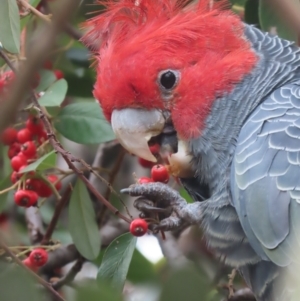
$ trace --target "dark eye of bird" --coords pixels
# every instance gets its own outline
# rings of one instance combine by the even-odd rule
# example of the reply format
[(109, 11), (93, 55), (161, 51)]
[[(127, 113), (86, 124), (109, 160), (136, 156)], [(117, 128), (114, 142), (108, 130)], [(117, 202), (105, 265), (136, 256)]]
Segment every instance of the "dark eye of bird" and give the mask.
[(173, 88), (176, 82), (176, 77), (175, 73), (169, 70), (164, 73), (162, 73), (160, 79), (160, 83), (164, 88), (168, 90), (169, 89)]

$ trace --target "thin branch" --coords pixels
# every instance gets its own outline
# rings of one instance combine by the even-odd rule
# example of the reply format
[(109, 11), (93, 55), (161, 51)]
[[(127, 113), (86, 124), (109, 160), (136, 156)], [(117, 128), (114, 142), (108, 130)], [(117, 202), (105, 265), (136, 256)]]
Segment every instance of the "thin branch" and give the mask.
[(50, 223), (49, 224), (45, 234), (41, 242), (42, 245), (46, 245), (49, 241), (51, 238), (57, 223), (59, 219), (59, 217), (63, 209), (69, 200), (70, 199), (71, 191), (72, 191), (71, 186), (68, 186), (62, 197), (59, 201), (56, 207)]
[(3, 50), (1, 46), (0, 48), (0, 55), (6, 63), (11, 69), (12, 70), (15, 72), (16, 72), (16, 70), (14, 66), (10, 60), (9, 59), (5, 52)]
[(71, 37), (76, 40), (80, 40), (81, 39), (83, 35), (80, 31), (75, 28), (70, 24), (67, 24), (65, 28), (65, 32)]
[[(121, 149), (116, 161), (110, 173), (109, 178), (107, 182), (107, 188), (105, 194), (105, 199), (107, 199), (109, 201), (111, 193), (114, 192), (115, 192), (112, 186), (119, 171), (125, 155), (127, 153), (123, 150), (125, 149)], [(103, 219), (105, 213), (107, 209), (107, 207), (103, 207), (101, 211), (100, 212), (99, 218), (100, 224)], [(123, 205), (128, 215), (130, 216), (128, 209), (125, 204), (122, 200), (117, 193), (114, 194), (116, 194)]]
[(36, 274), (23, 264), (21, 260), (15, 255), (3, 241), (1, 237), (0, 243), (2, 249), (3, 248), (6, 253), (12, 258), (12, 260), (29, 273), (42, 285), (52, 294), (55, 299), (55, 300), (64, 301), (66, 300), (60, 296), (52, 287), (50, 284)]
[(105, 198), (108, 200), (109, 200), (111, 193), (113, 189), (112, 187), (115, 179), (119, 171), (121, 165), (123, 161), (124, 157), (126, 153), (125, 153), (124, 149), (121, 149), (114, 166), (112, 170), (111, 171), (108, 181), (108, 186), (105, 194)]
[(79, 257), (76, 262), (72, 267), (67, 273), (67, 274), (56, 282), (52, 284), (52, 287), (57, 290), (61, 288), (63, 286), (72, 282), (75, 278), (82, 268), (83, 264), (85, 260), (83, 257)]
[[(74, 13), (75, 9), (80, 2), (80, 0), (67, 0), (63, 1), (58, 1), (58, 5), (51, 23), (45, 22), (40, 26), (39, 31), (38, 29), (29, 44), (28, 42), (29, 48), (26, 52), (28, 55), (26, 61), (21, 65), (16, 78), (9, 92), (5, 101), (1, 103), (0, 118), (0, 132), (12, 122), (12, 116), (14, 116), (23, 100), (29, 88), (35, 73), (49, 55), (50, 54), (58, 35), (61, 32), (70, 16)], [(10, 61), (6, 58), (2, 56), (7, 63)]]
[[(132, 219), (130, 219), (124, 215), (108, 201), (104, 198), (90, 182), (84, 175), (82, 171), (73, 164), (74, 161), (79, 162), (83, 165), (91, 171), (89, 172), (94, 172), (90, 167), (84, 160), (76, 158), (69, 152), (65, 150), (61, 144), (57, 139), (52, 128), (52, 126), (44, 110), (40, 105), (36, 96), (32, 90), (31, 95), (32, 101), (36, 108), (39, 112), (40, 117), (45, 127), (50, 143), (56, 152), (61, 154), (64, 159), (68, 165), (86, 185), (89, 190), (93, 193), (98, 200), (102, 203), (114, 214), (120, 218), (130, 223)], [(10, 62), (6, 56), (7, 63)], [(1, 123), (0, 128), (1, 130)]]
[[(79, 259), (80, 255), (76, 248), (74, 244), (70, 244), (62, 246), (51, 252), (49, 252), (49, 256), (48, 261), (45, 266), (41, 267), (41, 272), (46, 274), (53, 271), (53, 269), (61, 267), (73, 261)], [(101, 238), (101, 249), (105, 248), (116, 238), (122, 234), (128, 232), (128, 224), (122, 220), (118, 219), (112, 219), (104, 226), (101, 229), (99, 234)]]
[(229, 300), (233, 295), (234, 297), (234, 283), (233, 283), (237, 273), (237, 270), (235, 269), (234, 268), (228, 276), (228, 283), (227, 285), (229, 294), (228, 295)]
[(18, 0), (18, 1), (24, 8), (28, 10), (33, 14), (35, 15), (42, 20), (49, 23), (51, 22), (51, 15), (46, 15), (42, 13), (25, 0)]
[(78, 168), (76, 166), (73, 162), (81, 162), (85, 167), (89, 168), (89, 165), (82, 160), (77, 158), (73, 156), (70, 152), (66, 151), (57, 139), (55, 135), (50, 122), (46, 116), (44, 110), (40, 105), (34, 93), (32, 93), (32, 100), (34, 104), (39, 111), (39, 114), (49, 138), (50, 143), (56, 152), (60, 153), (68, 165), (86, 185), (89, 190), (93, 193), (98, 200), (102, 203), (114, 214), (120, 218), (130, 223), (132, 219), (130, 219), (124, 215), (100, 194), (97, 190), (84, 175), (82, 171)]

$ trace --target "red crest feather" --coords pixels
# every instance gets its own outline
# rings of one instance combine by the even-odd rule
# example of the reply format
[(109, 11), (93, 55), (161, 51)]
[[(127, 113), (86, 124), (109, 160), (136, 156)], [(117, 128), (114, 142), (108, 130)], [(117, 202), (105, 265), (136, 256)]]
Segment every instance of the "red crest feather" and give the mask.
[[(94, 95), (99, 101), (108, 120), (113, 110), (127, 107), (158, 108), (170, 110), (175, 128), (182, 137), (188, 139), (199, 135), (212, 105), (217, 96), (230, 92), (236, 83), (252, 70), (257, 60), (249, 42), (244, 37), (244, 26), (240, 19), (229, 10), (224, 10), (224, 1), (220, 1), (212, 7), (212, 0), (201, 0), (196, 4), (188, 4), (187, 0), (178, 1), (170, 0), (122, 0), (117, 2), (111, 0), (98, 3), (107, 7), (107, 11), (86, 22), (84, 26), (89, 30), (83, 39), (86, 44), (94, 45), (95, 56), (97, 60), (97, 80), (95, 86)], [(157, 84), (157, 76), (160, 70), (173, 69), (180, 70), (181, 76), (180, 82), (173, 92), (173, 98), (166, 102), (163, 98)]]

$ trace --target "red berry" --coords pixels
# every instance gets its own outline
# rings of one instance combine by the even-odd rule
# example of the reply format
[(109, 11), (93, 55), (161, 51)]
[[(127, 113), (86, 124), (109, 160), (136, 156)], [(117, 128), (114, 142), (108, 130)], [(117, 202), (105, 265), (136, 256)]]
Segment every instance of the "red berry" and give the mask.
[(24, 143), (21, 148), (22, 152), (25, 156), (29, 158), (33, 158), (36, 154), (36, 147), (33, 141), (28, 141)]
[(55, 75), (57, 80), (64, 78), (64, 75), (62, 71), (60, 70), (55, 70), (53, 71)]
[(153, 181), (154, 180), (148, 177), (142, 177), (138, 179), (138, 184), (152, 183)]
[(143, 167), (146, 168), (150, 168), (152, 167), (154, 163), (150, 161), (144, 159), (140, 157), (138, 159), (139, 164)]
[[(42, 181), (40, 181), (40, 186), (37, 192), (38, 192), (39, 196), (42, 197), (49, 197), (52, 195), (52, 191), (49, 185)], [(48, 175), (47, 177), (48, 181), (52, 183), (52, 184), (56, 183), (55, 186), (56, 189), (59, 190), (61, 189), (62, 185), (61, 181), (58, 181), (58, 177), (55, 175)]]
[(14, 171), (11, 175), (11, 179), (10, 177), (12, 183), (14, 184), (18, 181), (20, 180), (21, 176), (18, 172)]
[(33, 265), (37, 267), (41, 267), (41, 266), (45, 265), (48, 260), (48, 255), (47, 251), (41, 248), (36, 248), (38, 249), (35, 249), (30, 253), (29, 258), (32, 264)]
[(16, 129), (12, 128), (7, 128), (2, 132), (1, 137), (1, 142), (6, 145), (10, 145), (17, 141), (17, 133), (18, 133)]
[(59, 180), (58, 182), (58, 177), (55, 175), (48, 175), (47, 178), (52, 184), (56, 183), (55, 186), (56, 189), (59, 190), (61, 189), (62, 185), (62, 184)]
[(38, 179), (34, 179), (30, 178), (32, 179), (28, 179), (27, 178), (25, 187), (27, 190), (31, 190), (37, 192), (39, 195), (40, 188), (41, 190), (41, 185), (42, 181)]
[(11, 166), (14, 171), (19, 171), (21, 167), (25, 166), (27, 163), (27, 158), (24, 156), (18, 155), (16, 156), (11, 159)]
[(16, 156), (18, 156), (25, 160), (28, 160), (28, 157), (22, 152), (21, 152)]
[(43, 131), (43, 125), (40, 119), (35, 116), (31, 116), (27, 119), (26, 124), (26, 128), (33, 134), (37, 134), (38, 136), (40, 132)]
[(38, 199), (38, 195), (36, 192), (28, 190), (19, 190), (15, 193), (14, 198), (14, 200), (17, 205), (22, 207), (26, 207), (27, 208), (32, 206), (36, 204)]
[(50, 197), (52, 195), (52, 191), (51, 189), (45, 182), (41, 181), (40, 184), (40, 186), (37, 192), (40, 197)]
[(5, 85), (6, 85), (13, 80), (14, 80), (15, 76), (14, 72), (12, 70), (8, 70), (10, 71), (5, 71), (7, 72), (3, 73), (2, 78), (3, 81), (4, 79)]
[(143, 219), (136, 219), (132, 221), (130, 225), (130, 231), (132, 235), (137, 236), (137, 237), (142, 236), (146, 233), (148, 229), (148, 225), (146, 221)]
[(33, 264), (29, 257), (28, 257), (22, 261), (23, 264), (31, 270), (35, 272), (37, 272), (38, 268), (37, 266)]
[[(28, 172), (24, 172), (23, 170), (26, 166), (27, 168), (27, 165), (22, 165), (24, 166), (21, 166), (18, 172), (18, 175), (19, 173), (22, 177), (22, 175), (27, 173)], [(34, 173), (32, 170), (31, 172), (28, 173), (30, 174), (31, 174), (33, 177)]]
[(40, 132), (36, 135), (38, 135), (37, 140), (39, 145), (43, 144), (47, 139), (48, 141), (48, 136), (46, 132), (44, 130)]
[(16, 156), (18, 155), (21, 150), (21, 145), (19, 143), (15, 142), (16, 143), (11, 144), (8, 150), (8, 157), (11, 159)]
[(151, 153), (155, 155), (159, 153), (160, 148), (159, 144), (153, 144), (155, 145), (151, 145), (149, 148), (151, 152)]
[(158, 164), (154, 166), (153, 166), (151, 170), (151, 176), (154, 182), (158, 182), (167, 183), (169, 180), (169, 174), (168, 170), (164, 165)]
[(17, 139), (20, 143), (24, 143), (28, 141), (31, 141), (32, 139), (32, 133), (26, 128), (22, 129), (17, 133)]

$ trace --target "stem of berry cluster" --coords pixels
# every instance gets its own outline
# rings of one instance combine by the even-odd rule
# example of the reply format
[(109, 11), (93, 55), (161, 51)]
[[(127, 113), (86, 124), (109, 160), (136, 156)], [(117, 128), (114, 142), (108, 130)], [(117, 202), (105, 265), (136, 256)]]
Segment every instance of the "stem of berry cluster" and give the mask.
[[(39, 103), (36, 95), (33, 90), (31, 94), (32, 101), (34, 105), (39, 112), (40, 117), (45, 127), (45, 129), (49, 138), (50, 143), (56, 152), (61, 154), (71, 170), (73, 170), (81, 180), (85, 183), (87, 187), (103, 205), (107, 207), (111, 212), (120, 218), (130, 223), (131, 219), (125, 216), (97, 191), (97, 190), (84, 175), (82, 171), (73, 164), (74, 161), (79, 162), (89, 169), (90, 172), (94, 172), (90, 166), (85, 162), (81, 159), (74, 157), (70, 152), (66, 151), (57, 139), (54, 133), (52, 126), (45, 113), (43, 108), (42, 108)], [(4, 55), (3, 57), (6, 63), (10, 66), (12, 65), (8, 57)], [(0, 54), (4, 52), (0, 48)], [(11, 69), (15, 72), (17, 70)]]
[(31, 4), (24, 0), (18, 0), (18, 1), (24, 8), (28, 10), (33, 14), (35, 15), (42, 20), (46, 22), (51, 22), (51, 15), (46, 15), (42, 13), (34, 7)]
[[(57, 153), (60, 153), (68, 165), (86, 185), (87, 187), (103, 205), (104, 205), (114, 214), (120, 218), (130, 223), (132, 219), (130, 219), (124, 215), (107, 200), (103, 197), (84, 175), (82, 171), (73, 164), (73, 162), (80, 162), (80, 163), (84, 162), (84, 167), (90, 167), (84, 161), (73, 156), (70, 152), (66, 151), (57, 139), (55, 135), (50, 122), (46, 116), (43, 109), (40, 105), (36, 96), (32, 91), (32, 101), (33, 103), (39, 111), (39, 114), (49, 138), (50, 143)], [(90, 168), (89, 168), (90, 172), (94, 171)]]
[(66, 205), (70, 198), (71, 194), (72, 191), (71, 186), (68, 186), (66, 190), (60, 200), (58, 200), (58, 203), (55, 209), (54, 213), (43, 238), (41, 241), (41, 245), (46, 245), (49, 241), (51, 238), (56, 225), (58, 221), (60, 215), (65, 205)]
[(12, 259), (12, 260), (25, 270), (32, 275), (33, 279), (34, 278), (50, 292), (55, 298), (55, 300), (61, 301), (65, 301), (65, 299), (61, 297), (57, 291), (55, 291), (51, 285), (39, 276), (34, 272), (30, 270), (27, 266), (25, 266), (22, 262), (9, 248), (4, 242), (2, 238), (0, 238), (0, 248), (2, 248)]

